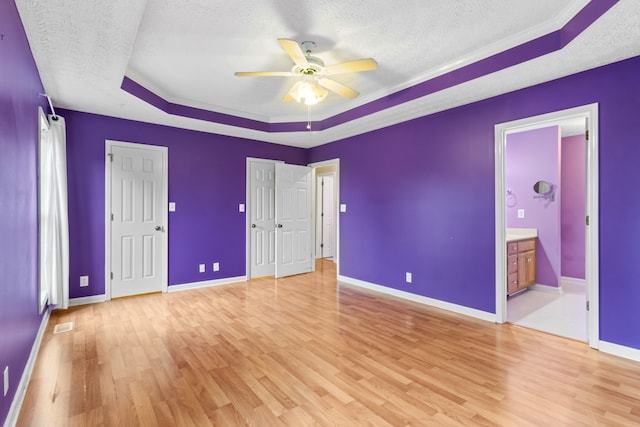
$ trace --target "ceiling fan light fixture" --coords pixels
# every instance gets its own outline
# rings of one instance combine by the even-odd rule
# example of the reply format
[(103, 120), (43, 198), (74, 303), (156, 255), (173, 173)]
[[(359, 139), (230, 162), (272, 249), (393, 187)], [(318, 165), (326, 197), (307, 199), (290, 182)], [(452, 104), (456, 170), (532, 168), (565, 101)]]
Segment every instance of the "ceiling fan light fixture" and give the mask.
[(323, 100), (327, 95), (328, 91), (320, 86), (311, 81), (305, 81), (300, 84), (298, 88), (299, 102), (303, 103), (306, 105), (314, 105)]
[(312, 51), (317, 45), (312, 41), (304, 41), (299, 44), (294, 40), (279, 38), (278, 42), (294, 64), (291, 71), (269, 71), (247, 72), (236, 72), (235, 76), (264, 76), (301, 77), (293, 85), (282, 99), (283, 103), (295, 101), (308, 106), (314, 105), (323, 100), (328, 95), (329, 91), (348, 99), (353, 99), (360, 95), (357, 91), (331, 78), (333, 74), (342, 74), (374, 70), (378, 68), (377, 62), (371, 58), (359, 59), (326, 66), (321, 59), (311, 55)]

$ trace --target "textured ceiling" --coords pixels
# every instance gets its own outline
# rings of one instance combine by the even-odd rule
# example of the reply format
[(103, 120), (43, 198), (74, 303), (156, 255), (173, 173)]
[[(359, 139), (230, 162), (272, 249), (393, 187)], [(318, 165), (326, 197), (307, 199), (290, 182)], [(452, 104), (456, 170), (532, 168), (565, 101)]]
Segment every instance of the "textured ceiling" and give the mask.
[[(494, 72), (487, 73), (414, 99), (383, 105), (394, 94), (560, 29), (591, 2), (584, 0), (496, 0), (368, 1), (290, 0), (214, 2), (207, 0), (113, 0), (109, 1), (37, 0), (16, 0), (45, 89), (58, 107), (304, 147), (321, 144), (527, 86), (640, 54), (640, 3), (629, 0), (618, 2), (564, 48)], [(292, 62), (277, 43), (278, 38), (316, 41), (314, 53), (328, 65), (359, 58), (375, 57), (379, 70), (336, 76), (336, 80), (359, 91), (362, 95), (352, 101), (332, 94), (308, 111), (304, 105), (280, 101), (296, 80), (292, 77), (234, 77), (234, 71), (290, 71)], [(195, 119), (165, 112), (122, 89), (125, 76), (165, 102), (268, 124), (314, 121), (328, 123), (338, 116), (364, 109), (368, 111), (312, 132), (292, 131), (272, 132), (244, 126), (240, 120)]]

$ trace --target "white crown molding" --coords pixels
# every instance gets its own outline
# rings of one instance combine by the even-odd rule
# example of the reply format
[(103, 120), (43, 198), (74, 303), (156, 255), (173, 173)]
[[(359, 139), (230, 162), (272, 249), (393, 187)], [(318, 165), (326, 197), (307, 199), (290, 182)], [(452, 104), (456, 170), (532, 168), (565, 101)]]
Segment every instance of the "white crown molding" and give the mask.
[(249, 113), (234, 109), (229, 108), (216, 104), (210, 104), (189, 99), (179, 97), (169, 94), (163, 87), (153, 84), (150, 80), (130, 69), (127, 69), (125, 76), (129, 78), (149, 91), (170, 103), (180, 106), (191, 107), (217, 113), (225, 114), (237, 117), (269, 123), (270, 117)]

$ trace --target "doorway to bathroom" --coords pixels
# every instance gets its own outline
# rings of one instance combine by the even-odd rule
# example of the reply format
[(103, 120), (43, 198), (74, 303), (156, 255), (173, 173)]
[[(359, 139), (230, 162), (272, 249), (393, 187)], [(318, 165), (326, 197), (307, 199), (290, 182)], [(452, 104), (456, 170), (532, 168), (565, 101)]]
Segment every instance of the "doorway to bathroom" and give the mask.
[[(496, 317), (499, 323), (509, 322), (588, 342), (591, 347), (597, 348), (598, 338), (597, 211), (597, 104), (585, 106), (496, 125)], [(533, 274), (518, 274), (520, 269), (532, 269)], [(518, 253), (519, 246), (529, 251), (522, 254)]]

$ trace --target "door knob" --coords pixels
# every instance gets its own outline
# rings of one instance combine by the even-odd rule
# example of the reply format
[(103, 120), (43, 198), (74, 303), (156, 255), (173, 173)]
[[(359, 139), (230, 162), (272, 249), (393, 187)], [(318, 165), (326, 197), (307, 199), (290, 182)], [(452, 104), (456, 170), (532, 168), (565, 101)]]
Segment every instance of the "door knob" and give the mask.
[(278, 229), (279, 228), (282, 228), (284, 226), (281, 224), (277, 224)]
[(251, 228), (256, 228), (256, 224), (251, 224)]
[(155, 230), (158, 231), (163, 231), (163, 227), (158, 225), (159, 226), (155, 226)]

